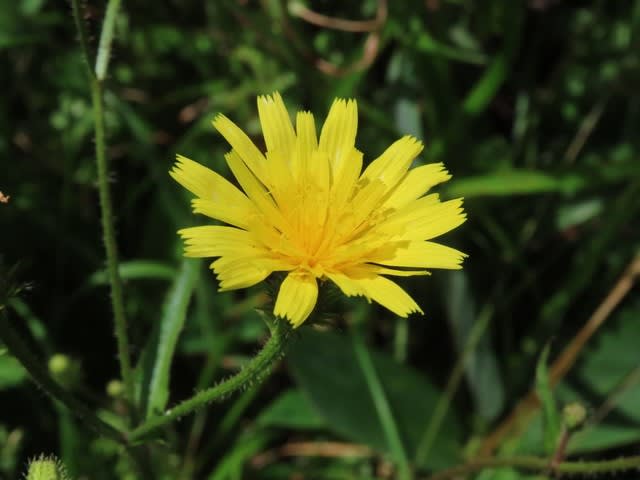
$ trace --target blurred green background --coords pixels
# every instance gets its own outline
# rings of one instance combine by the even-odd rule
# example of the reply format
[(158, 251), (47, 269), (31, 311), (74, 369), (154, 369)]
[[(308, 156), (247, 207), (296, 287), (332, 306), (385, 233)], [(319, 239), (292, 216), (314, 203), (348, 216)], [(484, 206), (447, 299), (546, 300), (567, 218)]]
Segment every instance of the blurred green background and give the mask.
[[(311, 109), (320, 124), (335, 96), (357, 98), (359, 109), (358, 147), (370, 161), (402, 134), (413, 134), (427, 143), (420, 162), (444, 161), (454, 178), (438, 190), (444, 198), (464, 196), (469, 220), (445, 241), (470, 254), (462, 272), (435, 271), (431, 277), (401, 280), (427, 314), (403, 320), (363, 300), (340, 300), (339, 312), (351, 312), (322, 334), (304, 328), (282, 365), (268, 381), (178, 423), (152, 448), (159, 478), (393, 478), (394, 457), (375, 410), (375, 398), (359, 364), (358, 349), (365, 345), (372, 355), (407, 453), (413, 462), (433, 418), (434, 409), (470, 341), (461, 378), (427, 460), (414, 462), (420, 473), (458, 464), (476, 451), (533, 385), (537, 360), (545, 344), (551, 340), (551, 361), (573, 339), (612, 290), (638, 250), (640, 198), (640, 1), (480, 0), (335, 1), (224, 0), (212, 2), (125, 2), (119, 16), (105, 97), (111, 184), (133, 354), (142, 359), (158, 330), (168, 289), (180, 275), (182, 246), (175, 230), (208, 221), (190, 214), (189, 196), (166, 174), (178, 152), (229, 176), (223, 157), (229, 146), (210, 126), (215, 113), (225, 112), (263, 148), (254, 97), (280, 90), (290, 110)], [(113, 417), (119, 401), (106, 393), (107, 384), (119, 375), (101, 239), (90, 94), (69, 6), (65, 1), (0, 1), (0, 189), (10, 200), (0, 204), (0, 253), (7, 264), (21, 263), (20, 276), (31, 288), (9, 304), (9, 318), (37, 354), (46, 361), (58, 352), (68, 356), (75, 374), (62, 377), (80, 397)], [(588, 426), (571, 438), (567, 451), (582, 458), (608, 458), (639, 451), (640, 443), (640, 303), (636, 287), (608, 312), (556, 393), (558, 405), (577, 399), (589, 410)], [(28, 459), (42, 452), (58, 454), (76, 478), (125, 478), (128, 467), (115, 443), (99, 438), (30, 383), (14, 359), (5, 353), (0, 356), (0, 478), (18, 478)], [(201, 265), (172, 370), (170, 405), (232, 373), (253, 354), (268, 333), (255, 308), (268, 303), (264, 284), (245, 291), (218, 294), (215, 278)], [(543, 453), (538, 417), (500, 447), (512, 453)], [(105, 3), (88, 1), (84, 8), (92, 47), (96, 46)], [(482, 478), (529, 478), (510, 469), (483, 473)]]

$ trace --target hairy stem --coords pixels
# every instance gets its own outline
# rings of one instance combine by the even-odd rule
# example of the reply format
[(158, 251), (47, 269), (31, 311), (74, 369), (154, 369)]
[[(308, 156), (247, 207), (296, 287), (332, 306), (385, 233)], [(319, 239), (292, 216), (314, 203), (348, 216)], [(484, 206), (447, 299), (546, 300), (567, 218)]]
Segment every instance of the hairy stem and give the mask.
[(118, 268), (118, 257), (108, 178), (103, 89), (102, 81), (106, 75), (115, 22), (120, 0), (109, 0), (101, 34), (95, 70), (91, 68), (91, 59), (89, 51), (87, 36), (82, 19), (79, 0), (72, 0), (72, 10), (76, 27), (87, 66), (87, 73), (90, 85), (94, 120), (95, 140), (95, 152), (97, 167), (103, 238), (106, 254), (108, 276), (111, 290), (111, 300), (114, 317), (115, 328), (121, 376), (125, 385), (125, 398), (131, 403), (133, 399), (133, 375), (130, 357), (128, 336), (121, 281)]
[(467, 464), (446, 469), (431, 475), (427, 480), (444, 480), (458, 477), (488, 468), (508, 467), (537, 472), (547, 472), (557, 476), (562, 475), (583, 474), (592, 475), (617, 472), (640, 468), (640, 456), (598, 461), (565, 461), (551, 466), (549, 459), (532, 456), (515, 456), (517, 457), (493, 458), (481, 458), (475, 459)]
[(122, 284), (118, 268), (118, 257), (111, 203), (111, 197), (108, 182), (108, 174), (106, 152), (103, 91), (101, 82), (95, 78), (91, 78), (91, 92), (95, 125), (96, 155), (103, 238), (106, 254), (108, 276), (111, 289), (111, 300), (114, 317), (115, 328), (121, 376), (125, 386), (125, 397), (130, 403), (133, 399), (133, 375), (130, 357), (128, 336), (122, 289)]
[(274, 365), (284, 354), (293, 330), (284, 320), (276, 320), (271, 331), (271, 336), (260, 351), (240, 372), (217, 385), (201, 392), (182, 402), (175, 407), (166, 411), (163, 415), (159, 415), (151, 418), (130, 432), (130, 441), (138, 441), (159, 429), (175, 421), (181, 417), (191, 413), (214, 401), (219, 400), (240, 389), (246, 388), (257, 382), (262, 381), (272, 370)]

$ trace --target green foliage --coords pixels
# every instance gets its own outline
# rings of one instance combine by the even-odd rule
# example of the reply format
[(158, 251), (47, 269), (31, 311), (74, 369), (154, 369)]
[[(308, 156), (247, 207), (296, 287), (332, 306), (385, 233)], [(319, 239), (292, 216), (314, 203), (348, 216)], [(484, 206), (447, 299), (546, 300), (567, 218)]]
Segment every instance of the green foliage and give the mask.
[[(0, 348), (0, 478), (18, 478), (31, 458), (43, 451), (57, 453), (72, 478), (213, 478), (393, 478), (399, 471), (420, 476), (471, 460), (534, 382), (543, 406), (500, 441), (496, 451), (503, 457), (518, 453), (565, 459), (614, 458), (636, 451), (640, 440), (640, 306), (624, 294), (579, 353), (576, 364), (554, 389), (547, 374), (556, 359), (544, 346), (553, 338), (553, 352), (563, 351), (610, 292), (639, 248), (640, 126), (640, 1), (609, 2), (414, 0), (398, 2), (359, 1), (161, 2), (151, 7), (140, 2), (79, 2), (91, 72), (94, 68), (108, 7), (112, 51), (101, 49), (96, 84), (103, 95), (108, 174), (121, 276), (135, 391), (131, 405), (120, 377), (109, 297), (110, 277), (101, 240), (93, 106), (84, 58), (68, 4), (32, 0), (0, 4), (0, 192), (0, 328), (10, 334)], [(233, 395), (159, 428), (135, 446), (123, 447), (122, 432), (147, 420), (162, 421), (182, 402), (243, 372), (270, 333), (259, 311), (269, 313), (272, 303), (263, 284), (244, 291), (219, 293), (212, 274), (196, 262), (183, 261), (176, 229), (207, 221), (190, 214), (189, 199), (166, 174), (178, 152), (229, 176), (223, 156), (228, 147), (209, 124), (216, 112), (226, 113), (262, 147), (254, 96), (279, 90), (292, 110), (304, 107), (322, 119), (335, 95), (357, 98), (360, 113), (357, 145), (368, 163), (403, 133), (426, 141), (420, 163), (444, 161), (454, 178), (437, 191), (444, 197), (464, 197), (469, 220), (448, 241), (470, 255), (462, 272), (435, 272), (428, 278), (400, 280), (426, 312), (426, 318), (398, 319), (357, 297), (330, 304), (330, 318), (316, 329), (304, 328), (292, 335), (290, 353), (266, 383), (261, 368)], [(312, 24), (308, 8), (330, 17), (355, 20), (381, 18), (376, 31), (351, 32)], [(573, 402), (587, 407), (586, 421), (567, 436), (566, 452), (558, 452), (564, 432), (557, 409)], [(433, 421), (438, 399), (446, 412), (426, 461), (415, 462), (416, 451)], [(536, 478), (516, 468), (496, 466), (476, 475), (482, 480)], [(354, 311), (364, 319), (355, 329)], [(27, 381), (35, 373), (41, 388)]]
[(536, 392), (542, 406), (544, 437), (543, 441), (545, 453), (550, 454), (555, 451), (559, 438), (561, 426), (561, 419), (555, 399), (553, 395), (547, 366), (551, 344), (547, 344), (540, 355), (536, 369)]
[[(389, 454), (391, 447), (376, 409), (376, 393), (369, 384), (353, 342), (343, 335), (305, 331), (300, 339), (294, 344), (290, 353), (290, 361), (294, 377), (317, 411), (323, 417), (327, 427), (353, 441), (372, 446)], [(390, 356), (372, 351), (373, 365), (385, 389), (385, 393), (406, 450), (413, 458), (438, 396), (437, 391), (429, 381), (410, 368), (396, 363)], [(446, 427), (427, 461), (427, 465), (439, 468), (453, 464), (460, 448), (460, 429), (455, 416), (452, 412), (447, 419)]]

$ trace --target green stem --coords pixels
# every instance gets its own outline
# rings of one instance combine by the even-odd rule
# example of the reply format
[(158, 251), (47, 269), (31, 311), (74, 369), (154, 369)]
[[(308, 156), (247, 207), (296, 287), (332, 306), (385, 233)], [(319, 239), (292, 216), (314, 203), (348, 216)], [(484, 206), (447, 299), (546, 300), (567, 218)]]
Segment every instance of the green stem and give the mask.
[(477, 344), (486, 330), (492, 313), (491, 310), (485, 309), (477, 321), (473, 326), (456, 365), (449, 378), (444, 392), (439, 398), (426, 430), (417, 447), (415, 460), (418, 465), (424, 465), (440, 430), (442, 424), (448, 412), (450, 405), (462, 379), (467, 362), (470, 355), (475, 349)]
[(118, 258), (108, 179), (105, 133), (103, 91), (101, 82), (95, 78), (90, 79), (95, 126), (96, 155), (103, 238), (106, 254), (108, 275), (111, 288), (111, 299), (115, 325), (115, 333), (117, 344), (121, 375), (125, 386), (125, 398), (131, 403), (133, 399), (134, 386), (127, 329), (127, 323), (125, 315), (121, 280), (118, 267)]
[(378, 417), (384, 432), (389, 447), (398, 463), (398, 478), (402, 480), (409, 480), (413, 478), (406, 449), (404, 445), (396, 422), (394, 418), (392, 410), (370, 354), (363, 342), (360, 333), (354, 332), (352, 338), (353, 338), (354, 350), (370, 391)]
[(261, 350), (240, 372), (219, 384), (201, 392), (182, 402), (175, 407), (166, 411), (163, 415), (153, 417), (130, 432), (130, 440), (135, 442), (140, 440), (155, 431), (167, 425), (181, 417), (195, 411), (209, 403), (220, 399), (240, 389), (250, 387), (253, 383), (261, 381), (270, 373), (274, 365), (284, 354), (293, 330), (284, 320), (276, 320), (271, 332), (271, 336)]
[[(106, 253), (107, 269), (111, 291), (111, 300), (114, 317), (115, 328), (121, 376), (125, 386), (125, 398), (131, 405), (134, 397), (134, 386), (124, 305), (121, 280), (118, 267), (118, 258), (108, 179), (104, 114), (104, 104), (102, 80), (105, 79), (115, 22), (120, 0), (109, 0), (101, 35), (95, 71), (92, 69), (87, 37), (82, 21), (79, 0), (72, 0), (72, 11), (86, 63), (90, 86), (93, 110), (95, 137), (95, 145), (103, 238)], [(135, 413), (131, 408), (132, 419)]]
[(117, 15), (121, 1), (119, 0), (109, 0), (104, 18), (95, 67), (95, 74), (99, 81), (103, 81), (106, 77), (115, 27)]
[(119, 431), (95, 415), (92, 410), (74, 397), (51, 377), (46, 369), (31, 352), (30, 348), (25, 344), (11, 326), (5, 308), (0, 308), (0, 337), (9, 351), (21, 364), (29, 374), (32, 380), (54, 399), (58, 401), (84, 421), (87, 425), (100, 434), (122, 444), (126, 443), (125, 433)]
[(583, 474), (591, 476), (601, 473), (611, 473), (640, 468), (640, 456), (621, 458), (613, 460), (593, 461), (567, 461), (551, 466), (548, 458), (543, 458), (531, 456), (517, 456), (509, 458), (479, 458), (472, 461), (467, 464), (446, 469), (429, 476), (427, 480), (445, 480), (459, 477), (488, 468), (508, 467), (537, 472), (549, 472), (556, 476), (566, 474)]

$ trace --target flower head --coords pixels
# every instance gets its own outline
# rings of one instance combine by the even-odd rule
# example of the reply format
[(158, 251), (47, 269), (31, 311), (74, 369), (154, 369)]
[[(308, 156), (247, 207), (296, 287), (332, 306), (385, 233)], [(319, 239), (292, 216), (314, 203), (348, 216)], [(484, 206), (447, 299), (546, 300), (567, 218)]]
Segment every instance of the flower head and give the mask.
[(451, 178), (441, 163), (409, 168), (423, 148), (422, 143), (409, 135), (399, 139), (363, 170), (363, 154), (355, 148), (357, 125), (357, 106), (354, 100), (336, 99), (332, 105), (318, 139), (312, 113), (297, 112), (295, 130), (280, 94), (258, 97), (258, 111), (267, 151), (264, 155), (242, 130), (224, 115), (218, 115), (212, 123), (233, 148), (225, 157), (242, 191), (214, 171), (179, 155), (170, 175), (196, 196), (192, 203), (194, 211), (228, 224), (186, 228), (179, 231), (186, 244), (185, 255), (189, 257), (218, 257), (211, 265), (223, 291), (252, 286), (277, 271), (288, 272), (280, 287), (273, 314), (285, 318), (294, 326), (299, 326), (312, 312), (318, 297), (318, 281), (331, 280), (348, 296), (361, 296), (379, 303), (400, 316), (422, 311), (413, 299), (388, 276), (406, 276), (426, 274), (428, 268), (459, 269), (465, 255), (457, 250), (429, 241), (465, 222), (461, 199), (441, 202), (437, 194), (424, 195), (430, 188)]

